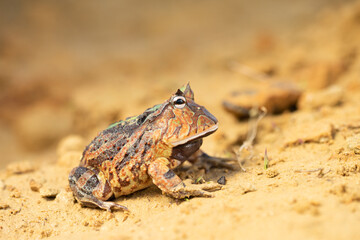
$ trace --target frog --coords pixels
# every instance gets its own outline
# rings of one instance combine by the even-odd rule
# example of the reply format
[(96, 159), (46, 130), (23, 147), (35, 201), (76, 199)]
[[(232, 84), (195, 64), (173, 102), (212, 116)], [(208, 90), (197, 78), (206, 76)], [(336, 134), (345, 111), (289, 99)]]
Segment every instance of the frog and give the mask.
[(188, 83), (173, 94), (163, 103), (147, 109), (142, 114), (122, 120), (112, 124), (96, 136), (84, 150), (79, 165), (71, 170), (68, 178), (70, 187), (76, 200), (83, 206), (100, 208), (111, 212), (114, 208), (128, 211), (127, 207), (109, 200), (130, 194), (155, 184), (164, 194), (177, 199), (182, 199), (192, 197), (214, 197), (212, 192), (221, 189), (221, 185), (209, 182), (202, 184), (187, 184), (173, 171), (187, 160), (192, 163), (203, 162), (205, 166), (230, 167), (222, 158), (211, 157), (200, 149), (204, 137), (211, 135), (218, 129), (218, 120), (204, 107), (194, 102), (194, 93)]

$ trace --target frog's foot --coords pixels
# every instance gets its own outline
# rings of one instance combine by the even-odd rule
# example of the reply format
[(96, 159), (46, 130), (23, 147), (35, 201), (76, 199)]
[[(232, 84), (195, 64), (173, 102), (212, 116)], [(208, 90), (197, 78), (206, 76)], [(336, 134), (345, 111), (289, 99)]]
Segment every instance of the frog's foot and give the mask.
[(111, 212), (112, 209), (121, 209), (125, 211), (129, 210), (125, 207), (120, 205), (112, 202), (104, 202), (108, 199), (113, 195), (113, 193), (109, 184), (106, 180), (102, 181), (103, 177), (99, 177), (99, 173), (97, 173), (93, 170), (89, 169), (85, 167), (76, 167), (70, 172), (69, 177), (69, 183), (70, 187), (73, 192), (74, 196), (78, 202), (85, 206), (92, 207), (98, 207), (106, 210)]
[(200, 169), (205, 169), (206, 173), (207, 172), (212, 168), (224, 168), (232, 170), (236, 169), (235, 165), (229, 163), (232, 162), (236, 162), (236, 159), (221, 158), (217, 157), (210, 156), (204, 152), (200, 150), (199, 150), (193, 154), (188, 160), (189, 162), (194, 163), (192, 164)]
[(76, 198), (80, 203), (81, 205), (89, 207), (98, 207), (102, 209), (106, 210), (110, 212), (114, 209), (120, 209), (124, 211), (129, 211), (126, 207), (115, 203), (110, 201), (103, 201), (98, 199), (91, 195), (89, 196), (85, 196), (81, 198), (81, 201), (77, 196)]
[(194, 197), (212, 197), (214, 196), (209, 192), (219, 190), (223, 187), (218, 184), (212, 182), (203, 184), (190, 184), (186, 185), (168, 166), (170, 165), (169, 161), (165, 158), (158, 158), (149, 165), (148, 172), (152, 179), (154, 184), (160, 188), (163, 193), (179, 199), (193, 196)]

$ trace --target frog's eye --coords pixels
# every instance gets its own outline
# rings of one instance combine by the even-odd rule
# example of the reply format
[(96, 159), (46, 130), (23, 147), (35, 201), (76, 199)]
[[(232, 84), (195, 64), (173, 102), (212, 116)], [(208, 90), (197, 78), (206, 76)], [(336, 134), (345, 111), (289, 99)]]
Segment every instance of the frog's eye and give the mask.
[(186, 102), (185, 98), (182, 96), (178, 96), (174, 97), (172, 102), (175, 107), (178, 108), (183, 108), (185, 106)]

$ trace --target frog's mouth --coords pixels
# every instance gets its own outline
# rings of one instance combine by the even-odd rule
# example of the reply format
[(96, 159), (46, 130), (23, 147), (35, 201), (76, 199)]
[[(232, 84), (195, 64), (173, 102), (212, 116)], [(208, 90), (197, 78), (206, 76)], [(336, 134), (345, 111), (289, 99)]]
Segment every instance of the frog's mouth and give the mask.
[(211, 134), (217, 130), (218, 128), (218, 124), (217, 124), (204, 131), (189, 137), (181, 140), (179, 141), (174, 142), (171, 144), (175, 147), (189, 142), (197, 139), (205, 137)]

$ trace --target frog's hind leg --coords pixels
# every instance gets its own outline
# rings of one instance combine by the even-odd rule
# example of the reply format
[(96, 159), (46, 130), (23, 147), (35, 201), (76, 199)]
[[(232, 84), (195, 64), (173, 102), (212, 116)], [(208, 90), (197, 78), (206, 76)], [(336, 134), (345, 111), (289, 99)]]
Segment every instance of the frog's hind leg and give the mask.
[(163, 193), (171, 196), (175, 198), (181, 199), (192, 196), (195, 197), (214, 197), (210, 192), (211, 191), (221, 190), (221, 185), (216, 183), (194, 184), (190, 184), (186, 185), (173, 171), (169, 166), (171, 165), (168, 159), (160, 157), (150, 163), (148, 170), (148, 173), (152, 179), (153, 183), (162, 190)]
[(106, 180), (93, 170), (85, 167), (76, 167), (70, 172), (69, 177), (69, 184), (72, 191), (74, 195), (78, 202), (85, 206), (92, 207), (98, 207), (109, 211), (113, 208), (119, 208), (123, 210), (128, 210), (127, 208), (118, 204), (111, 202), (104, 202), (107, 200), (113, 195), (111, 188), (107, 180)]

